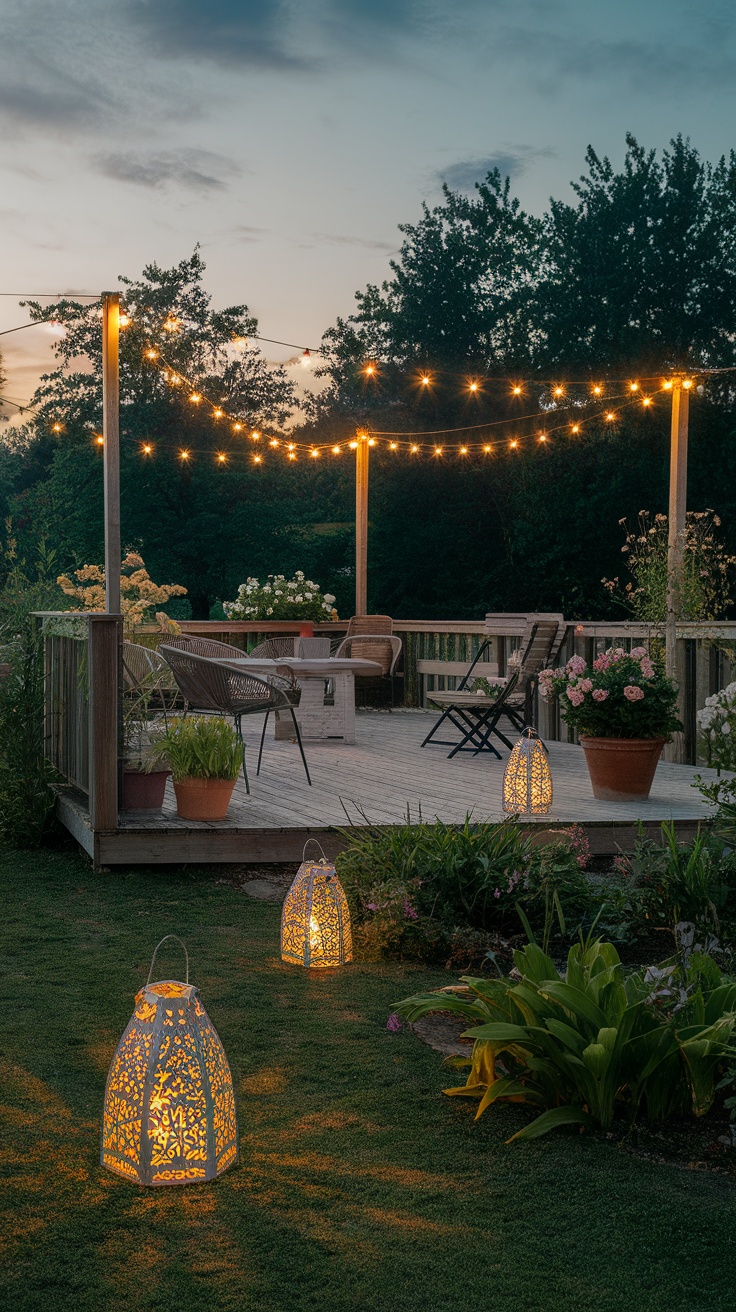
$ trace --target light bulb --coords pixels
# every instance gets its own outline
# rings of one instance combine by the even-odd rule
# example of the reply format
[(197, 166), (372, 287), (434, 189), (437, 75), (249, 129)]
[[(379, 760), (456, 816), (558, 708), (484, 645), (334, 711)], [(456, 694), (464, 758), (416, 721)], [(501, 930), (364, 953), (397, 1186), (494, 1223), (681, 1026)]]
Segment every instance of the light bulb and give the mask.
[(131, 322), (130, 316), (125, 312), (121, 312), (119, 316), (119, 326), (122, 328), (129, 326)]
[(358, 446), (358, 442), (354, 440), (350, 441), (349, 445), (350, 449), (355, 450)]
[(364, 371), (365, 374), (370, 377), (375, 374), (375, 368), (373, 364), (369, 364), (365, 366)]
[(468, 448), (464, 446), (460, 448), (460, 454), (465, 455), (468, 453)]
[(101, 446), (104, 445), (104, 438), (101, 434), (96, 437), (96, 443)]
[(333, 446), (332, 451), (333, 455), (339, 455), (342, 449), (338, 446)]
[(178, 329), (180, 321), (175, 315), (169, 315), (163, 325), (164, 329), (169, 332), (174, 332)]
[(152, 452), (152, 446), (149, 444), (144, 444), (142, 449), (144, 455), (150, 455)]
[(491, 453), (492, 448), (491, 445), (485, 445), (483, 448), (484, 453), (489, 454), (487, 453)]
[(517, 396), (521, 395), (522, 389), (519, 385), (513, 387), (512, 392), (513, 395)]
[(613, 421), (615, 417), (613, 412), (608, 412), (605, 417), (608, 422)]
[(316, 449), (312, 449), (310, 453), (311, 457), (314, 458), (318, 458), (320, 454), (320, 452)]
[(419, 449), (417, 445), (412, 445), (410, 449), (411, 453), (417, 453)]
[(156, 350), (150, 347), (146, 352), (146, 357), (152, 360), (156, 359), (158, 354)]
[(185, 461), (189, 459), (190, 453), (188, 450), (182, 450), (180, 453), (180, 458)]
[(666, 380), (663, 384), (663, 390), (672, 390), (672, 380)]
[(309, 350), (305, 349), (302, 354), (300, 358), (300, 363), (303, 368), (309, 369), (311, 366), (311, 355)]
[(543, 434), (539, 434), (538, 440), (541, 442), (546, 442), (547, 438), (547, 434), (541, 433)]
[(692, 380), (688, 379), (684, 379), (682, 384), (683, 388), (689, 390), (692, 386)]
[(242, 431), (243, 426), (241, 423), (237, 422), (233, 424), (233, 428), (235, 432), (239, 432)]
[(251, 433), (252, 440), (258, 441), (261, 437), (261, 433), (257, 430), (253, 430)]
[(578, 425), (573, 425), (571, 429), (572, 433), (574, 434), (578, 434), (580, 430)]
[(562, 387), (559, 386), (554, 389), (554, 395), (557, 397), (562, 397), (564, 393)]
[(639, 386), (637, 382), (632, 382), (630, 385), (630, 391), (633, 392), (637, 391)]
[(226, 454), (222, 453), (218, 453), (217, 458), (218, 462), (222, 464), (226, 463), (227, 459)]
[(199, 404), (201, 401), (201, 395), (195, 392), (189, 396), (190, 403), (195, 404)]
[(478, 383), (474, 381), (469, 384), (469, 389), (471, 393), (476, 393), (478, 390)]
[(271, 439), (269, 445), (273, 448), (275, 448), (279, 446), (279, 441), (276, 439)]
[(397, 442), (393, 442), (389, 444), (389, 449), (392, 450), (396, 450), (397, 448)]
[(651, 398), (647, 397), (645, 397), (642, 402), (645, 407), (649, 407), (651, 404)]
[(253, 457), (253, 462), (256, 463), (261, 463), (262, 459), (261, 455), (256, 453)]
[(602, 388), (598, 385), (596, 385), (593, 389), (593, 394), (597, 396), (601, 395), (602, 391)]
[(58, 433), (62, 431), (62, 425), (57, 422), (52, 425), (52, 432)]
[(289, 450), (288, 454), (288, 458), (291, 460), (296, 460), (296, 456), (295, 452)]
[(430, 385), (431, 380), (429, 375), (425, 374), (421, 376), (421, 384), (426, 387)]
[(376, 442), (374, 438), (369, 438), (368, 441), (368, 446), (371, 447), (375, 446)]
[(224, 413), (222, 409), (216, 408), (213, 413), (214, 418), (217, 419), (222, 418)]
[(511, 449), (516, 449), (518, 446), (518, 441), (514, 439), (515, 440), (511, 440), (510, 445)]
[(435, 447), (434, 451), (434, 455), (437, 456), (441, 456), (443, 452), (443, 448), (441, 447)]

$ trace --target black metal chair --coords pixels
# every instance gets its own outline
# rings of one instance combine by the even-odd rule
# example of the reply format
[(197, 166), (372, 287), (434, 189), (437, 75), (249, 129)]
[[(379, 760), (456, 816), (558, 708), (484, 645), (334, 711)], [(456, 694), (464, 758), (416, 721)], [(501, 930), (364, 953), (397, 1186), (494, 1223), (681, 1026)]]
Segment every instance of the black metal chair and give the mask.
[[(257, 776), (260, 772), (266, 729), (270, 712), (278, 710), (288, 711), (291, 715), (296, 737), (308, 782), (311, 786), (311, 779), (303, 747), (300, 730), (288, 688), (279, 685), (285, 681), (261, 678), (222, 660), (196, 654), (185, 648), (161, 644), (159, 651), (169, 664), (185, 703), (185, 712), (192, 710), (198, 713), (228, 715), (233, 718), (236, 733), (242, 741), (242, 716), (249, 714), (265, 713), (257, 766)], [(246, 790), (250, 793), (245, 757), (244, 744), (243, 767)]]
[[(483, 644), (470, 669), (455, 692), (440, 694), (430, 694), (430, 699), (444, 707), (441, 715), (423, 741), (422, 748), (430, 743), (452, 747), (447, 759), (452, 759), (459, 751), (471, 751), (475, 754), (484, 750), (491, 751), (499, 760), (502, 756), (491, 740), (494, 734), (511, 750), (513, 745), (499, 727), (499, 721), (505, 713), (516, 724), (515, 715), (508, 705), (519, 680), (519, 670), (514, 670), (504, 685), (500, 685), (498, 697), (473, 692), (466, 688), (473, 668), (487, 644)], [(437, 739), (435, 735), (445, 721), (453, 725), (460, 734), (459, 740), (450, 741)]]

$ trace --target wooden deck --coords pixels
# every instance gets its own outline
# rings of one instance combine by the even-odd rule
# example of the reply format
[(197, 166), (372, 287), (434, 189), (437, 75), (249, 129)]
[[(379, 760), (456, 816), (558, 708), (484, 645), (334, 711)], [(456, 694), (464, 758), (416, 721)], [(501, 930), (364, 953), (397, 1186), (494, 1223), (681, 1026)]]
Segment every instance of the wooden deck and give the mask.
[[(330, 856), (344, 843), (337, 830), (351, 824), (393, 825), (407, 817), (462, 822), (469, 811), (476, 820), (502, 819), (501, 786), (505, 761), (464, 753), (448, 761), (446, 747), (419, 747), (435, 716), (423, 711), (358, 712), (355, 745), (315, 740), (305, 744), (314, 787), (308, 787), (296, 745), (267, 738), (261, 775), (254, 777), (260, 722), (245, 726), (252, 793), (249, 798), (240, 777), (227, 820), (213, 825), (178, 820), (170, 784), (163, 811), (122, 814), (119, 828), (93, 833), (83, 795), (64, 790), (59, 797), (59, 816), (97, 865), (298, 861), (306, 838), (316, 836)], [(607, 854), (632, 846), (637, 820), (656, 830), (663, 819), (674, 819), (682, 836), (689, 836), (711, 812), (691, 783), (697, 771), (692, 767), (660, 763), (650, 799), (644, 803), (605, 803), (593, 799), (581, 747), (552, 742), (549, 747), (555, 792), (552, 814), (528, 821), (539, 835), (556, 825), (584, 824), (594, 853)], [(699, 770), (705, 778), (715, 777), (715, 771)]]

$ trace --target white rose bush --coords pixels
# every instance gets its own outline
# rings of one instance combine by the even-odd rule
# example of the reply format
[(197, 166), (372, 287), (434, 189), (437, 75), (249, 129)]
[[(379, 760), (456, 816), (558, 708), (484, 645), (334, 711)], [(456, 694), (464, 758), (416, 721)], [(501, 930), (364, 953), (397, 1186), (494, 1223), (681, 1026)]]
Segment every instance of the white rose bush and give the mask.
[(704, 706), (697, 714), (697, 721), (706, 745), (708, 765), (718, 769), (731, 771), (736, 770), (736, 682), (732, 682), (724, 689), (708, 697)]
[(338, 620), (338, 615), (334, 607), (335, 597), (331, 594), (321, 592), (319, 584), (307, 579), (299, 569), (289, 581), (283, 574), (269, 574), (263, 585), (258, 578), (250, 577), (239, 586), (235, 600), (222, 602), (227, 620), (306, 620), (323, 621)]

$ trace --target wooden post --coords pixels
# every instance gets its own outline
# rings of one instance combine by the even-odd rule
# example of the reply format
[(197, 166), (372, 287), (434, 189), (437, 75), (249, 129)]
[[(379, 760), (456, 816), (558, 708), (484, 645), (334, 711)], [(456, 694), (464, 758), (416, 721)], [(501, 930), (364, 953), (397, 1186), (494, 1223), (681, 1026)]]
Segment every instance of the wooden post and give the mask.
[(106, 611), (117, 616), (120, 612), (120, 577), (121, 555), (120, 494), (119, 405), (119, 327), (120, 313), (118, 293), (105, 293), (102, 297), (102, 356), (103, 392), (104, 481)]
[(88, 621), (89, 725), (89, 802), (92, 831), (116, 829), (118, 823), (119, 661), (120, 639), (120, 615), (91, 615)]
[(367, 568), (368, 522), (369, 458), (369, 440), (365, 434), (359, 434), (357, 438), (356, 457), (356, 537), (355, 548), (356, 564), (355, 614), (358, 616), (367, 614)]
[[(665, 634), (667, 675), (679, 684), (678, 714), (684, 723), (685, 696), (683, 660), (678, 659), (677, 625), (681, 604), (683, 558), (686, 524), (689, 392), (682, 377), (673, 379), (672, 392), (669, 501), (668, 524), (667, 595), (667, 605)], [(684, 763), (685, 751), (684, 733), (678, 731), (664, 752), (667, 760)]]

